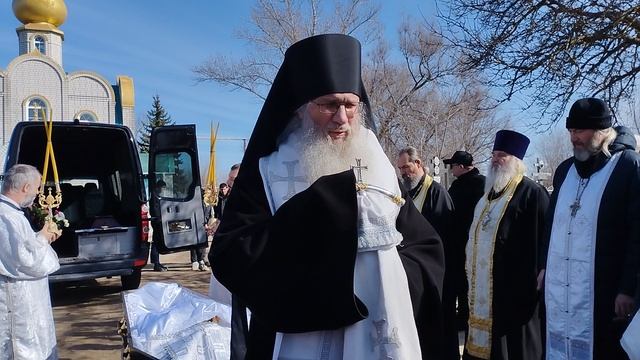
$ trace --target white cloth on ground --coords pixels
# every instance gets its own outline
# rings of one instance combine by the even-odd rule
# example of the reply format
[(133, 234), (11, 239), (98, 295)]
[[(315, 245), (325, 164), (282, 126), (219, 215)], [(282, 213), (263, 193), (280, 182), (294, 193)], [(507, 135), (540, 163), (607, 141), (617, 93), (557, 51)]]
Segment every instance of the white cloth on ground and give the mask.
[[(140, 352), (162, 360), (177, 359), (228, 360), (230, 357), (230, 337), (231, 307), (217, 302), (209, 298), (182, 287), (177, 284), (151, 282), (138, 289), (123, 293), (123, 304), (132, 348)], [(216, 318), (216, 322), (210, 322), (212, 318)]]
[(32, 360), (57, 359), (55, 330), (49, 291), (48, 275), (59, 269), (58, 257), (46, 239), (33, 231), (28, 221), (16, 203), (4, 195), (0, 195), (0, 267), (0, 360), (19, 359)]

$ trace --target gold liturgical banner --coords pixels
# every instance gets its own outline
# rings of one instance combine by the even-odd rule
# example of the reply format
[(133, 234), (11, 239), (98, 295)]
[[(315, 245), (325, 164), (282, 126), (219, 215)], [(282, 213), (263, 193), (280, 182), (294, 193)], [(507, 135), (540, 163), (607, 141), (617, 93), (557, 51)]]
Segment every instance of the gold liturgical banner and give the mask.
[(205, 187), (204, 201), (207, 206), (216, 206), (218, 198), (218, 194), (216, 182), (215, 167), (215, 146), (219, 125), (217, 123), (214, 132), (213, 124), (211, 124), (210, 131), (211, 132), (210, 139), (210, 156), (206, 182)]

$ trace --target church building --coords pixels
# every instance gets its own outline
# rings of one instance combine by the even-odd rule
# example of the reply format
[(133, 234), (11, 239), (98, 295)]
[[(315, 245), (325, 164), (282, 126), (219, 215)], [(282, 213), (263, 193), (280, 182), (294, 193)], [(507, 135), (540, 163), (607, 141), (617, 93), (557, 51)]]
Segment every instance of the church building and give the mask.
[(18, 40), (19, 56), (10, 61), (5, 69), (0, 68), (0, 137), (3, 151), (6, 147), (13, 129), (18, 122), (42, 120), (41, 109), (45, 111), (47, 118), (50, 112), (54, 121), (70, 121), (74, 120), (127, 125), (135, 134), (134, 94), (133, 79), (127, 76), (118, 76), (114, 85), (97, 73), (88, 71), (65, 72), (63, 65), (63, 49), (64, 33), (59, 27), (66, 20), (67, 10), (64, 0), (13, 0), (12, 5), (15, 16), (23, 24), (16, 29)]

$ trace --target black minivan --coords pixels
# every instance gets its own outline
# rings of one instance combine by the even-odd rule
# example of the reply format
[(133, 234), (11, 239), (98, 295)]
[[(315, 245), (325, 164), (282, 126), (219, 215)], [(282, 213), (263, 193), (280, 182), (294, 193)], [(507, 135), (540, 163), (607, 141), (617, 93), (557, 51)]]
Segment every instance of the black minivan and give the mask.
[[(58, 171), (62, 201), (60, 208), (70, 225), (63, 229), (61, 237), (52, 244), (58, 255), (61, 267), (49, 277), (51, 282), (80, 280), (116, 276), (121, 276), (123, 290), (138, 288), (141, 280), (141, 270), (147, 263), (150, 248), (148, 227), (149, 219), (154, 225), (154, 238), (161, 253), (168, 253), (206, 245), (199, 169), (194, 125), (169, 126), (155, 129), (152, 133), (149, 161), (149, 184), (155, 184), (161, 181), (167, 185), (163, 193), (157, 193), (155, 186), (149, 186), (152, 210), (150, 219), (144, 216), (147, 200), (145, 182), (135, 141), (129, 128), (119, 125), (72, 121), (74, 122), (53, 122), (52, 140)], [(30, 164), (42, 170), (46, 143), (45, 129), (42, 122), (20, 122), (14, 128), (7, 152), (5, 170), (17, 163)], [(52, 177), (49, 173), (48, 184), (53, 188)]]

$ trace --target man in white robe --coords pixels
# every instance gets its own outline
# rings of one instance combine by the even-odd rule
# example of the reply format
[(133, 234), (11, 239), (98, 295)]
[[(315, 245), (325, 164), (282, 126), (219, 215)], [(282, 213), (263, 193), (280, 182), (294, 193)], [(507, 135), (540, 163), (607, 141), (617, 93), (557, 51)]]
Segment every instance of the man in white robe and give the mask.
[(549, 211), (553, 214), (546, 257), (546, 273), (541, 272), (540, 281), (544, 278), (547, 325), (546, 350), (548, 359), (627, 359), (618, 341), (636, 307), (633, 297), (637, 290), (637, 277), (640, 266), (640, 156), (632, 150), (610, 145), (617, 136), (612, 126), (612, 115), (605, 101), (594, 98), (576, 100), (571, 108), (566, 122), (575, 155), (559, 165), (554, 176), (554, 190)]
[(57, 239), (57, 235), (47, 230), (46, 226), (36, 234), (20, 208), (31, 206), (37, 194), (41, 177), (37, 169), (29, 165), (16, 164), (5, 173), (0, 196), (0, 360), (33, 360), (57, 359), (55, 331), (49, 291), (48, 275), (59, 269), (58, 256), (49, 244)]

